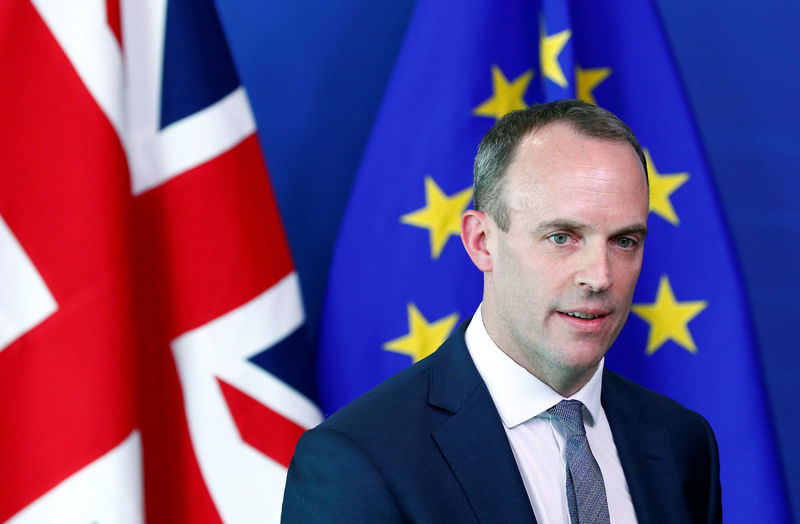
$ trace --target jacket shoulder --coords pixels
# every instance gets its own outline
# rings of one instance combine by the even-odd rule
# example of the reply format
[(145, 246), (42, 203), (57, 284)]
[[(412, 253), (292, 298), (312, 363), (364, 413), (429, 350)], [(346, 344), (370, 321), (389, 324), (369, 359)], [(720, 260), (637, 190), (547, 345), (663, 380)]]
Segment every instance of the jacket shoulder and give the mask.
[(319, 425), (318, 429), (327, 429), (345, 433), (392, 423), (393, 419), (406, 419), (423, 406), (427, 406), (427, 400), (429, 388), (430, 360), (423, 360), (387, 379), (334, 413)]
[(684, 406), (680, 403), (662, 394), (647, 388), (635, 382), (609, 370), (604, 370), (602, 399), (604, 403), (612, 403), (627, 411), (635, 411), (644, 422), (662, 423), (674, 420), (681, 423), (701, 424), (703, 427), (708, 425), (705, 419), (698, 413)]
[(357, 434), (364, 432), (369, 434), (408, 431), (412, 428), (418, 431), (425, 428), (431, 428), (441, 421), (445, 413), (456, 411), (461, 403), (471, 395), (482, 383), (478, 373), (472, 362), (464, 341), (464, 334), (471, 318), (464, 321), (434, 353), (386, 380), (339, 410), (317, 427), (324, 429), (334, 429), (341, 432)]
[(710, 425), (703, 416), (671, 399), (607, 370), (603, 377), (602, 400), (633, 496), (651, 507), (653, 520), (673, 522), (682, 521), (717, 523), (721, 521), (721, 491), (719, 477), (719, 455), (717, 443)]

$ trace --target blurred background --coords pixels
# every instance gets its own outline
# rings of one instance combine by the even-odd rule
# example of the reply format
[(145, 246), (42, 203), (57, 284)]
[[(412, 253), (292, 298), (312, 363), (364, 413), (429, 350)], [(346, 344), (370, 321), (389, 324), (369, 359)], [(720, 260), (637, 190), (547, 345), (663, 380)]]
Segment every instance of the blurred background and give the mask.
[[(710, 166), (742, 270), (783, 470), (796, 521), (800, 510), (800, 418), (795, 404), (800, 393), (800, 358), (796, 338), (800, 290), (797, 267), (800, 256), (800, 96), (800, 61), (796, 56), (800, 49), (800, 4), (786, 0), (726, 2), (717, 1), (673, 2), (658, 0), (658, 7)], [(241, 78), (248, 91), (294, 259), (299, 272), (308, 318), (308, 336), (313, 342), (319, 331), (320, 312), (336, 237), (352, 183), (415, 6), (414, 0), (384, 2), (341, 0), (282, 2), (256, 2), (230, 0), (216, 1)]]

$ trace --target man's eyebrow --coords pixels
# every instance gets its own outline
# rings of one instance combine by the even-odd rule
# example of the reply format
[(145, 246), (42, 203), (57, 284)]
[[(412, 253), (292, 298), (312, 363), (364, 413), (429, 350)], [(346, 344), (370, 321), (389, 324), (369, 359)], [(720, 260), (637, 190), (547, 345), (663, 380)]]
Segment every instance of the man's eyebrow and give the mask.
[(647, 226), (643, 224), (638, 224), (623, 228), (616, 232), (614, 236), (626, 235), (635, 234), (641, 235), (642, 238), (646, 237), (648, 230)]
[(576, 221), (565, 219), (557, 219), (538, 224), (532, 231), (539, 233), (542, 232), (546, 232), (554, 230), (560, 230), (581, 231), (589, 228), (587, 225)]
[[(556, 219), (542, 223), (535, 227), (533, 231), (537, 233), (541, 233), (556, 230), (564, 230), (580, 232), (592, 228), (583, 223), (567, 219)], [(613, 233), (613, 236), (628, 235), (634, 234), (640, 235), (644, 238), (648, 232), (648, 227), (644, 224), (634, 224), (634, 225), (623, 227)]]

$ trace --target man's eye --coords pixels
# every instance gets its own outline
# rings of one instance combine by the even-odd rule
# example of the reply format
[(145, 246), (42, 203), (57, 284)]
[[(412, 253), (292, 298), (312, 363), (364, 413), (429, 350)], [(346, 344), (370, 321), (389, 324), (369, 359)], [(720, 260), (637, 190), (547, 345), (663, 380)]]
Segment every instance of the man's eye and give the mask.
[(617, 239), (617, 245), (622, 248), (628, 249), (633, 247), (636, 245), (636, 241), (633, 239), (629, 237), (621, 237)]
[(554, 234), (549, 237), (551, 241), (559, 245), (561, 245), (566, 244), (569, 239), (569, 235), (562, 233), (556, 233), (558, 234)]

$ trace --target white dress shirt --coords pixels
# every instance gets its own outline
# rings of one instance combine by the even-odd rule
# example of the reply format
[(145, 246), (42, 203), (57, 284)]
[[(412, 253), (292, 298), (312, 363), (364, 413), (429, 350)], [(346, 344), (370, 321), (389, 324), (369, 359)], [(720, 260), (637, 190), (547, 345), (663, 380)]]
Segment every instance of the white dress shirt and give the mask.
[[(501, 418), (512, 450), (538, 523), (543, 524), (570, 523), (566, 494), (565, 429), (558, 419), (548, 413), (548, 409), (565, 398), (519, 365), (498, 348), (486, 331), (479, 306), (465, 334), (466, 345), (477, 368), (488, 389)], [(586, 386), (571, 397), (584, 403), (583, 416), (588, 442), (602, 473), (605, 486), (611, 523), (618, 524), (637, 523), (635, 513), (625, 477), (613, 439), (610, 426), (601, 404), (603, 360)]]

